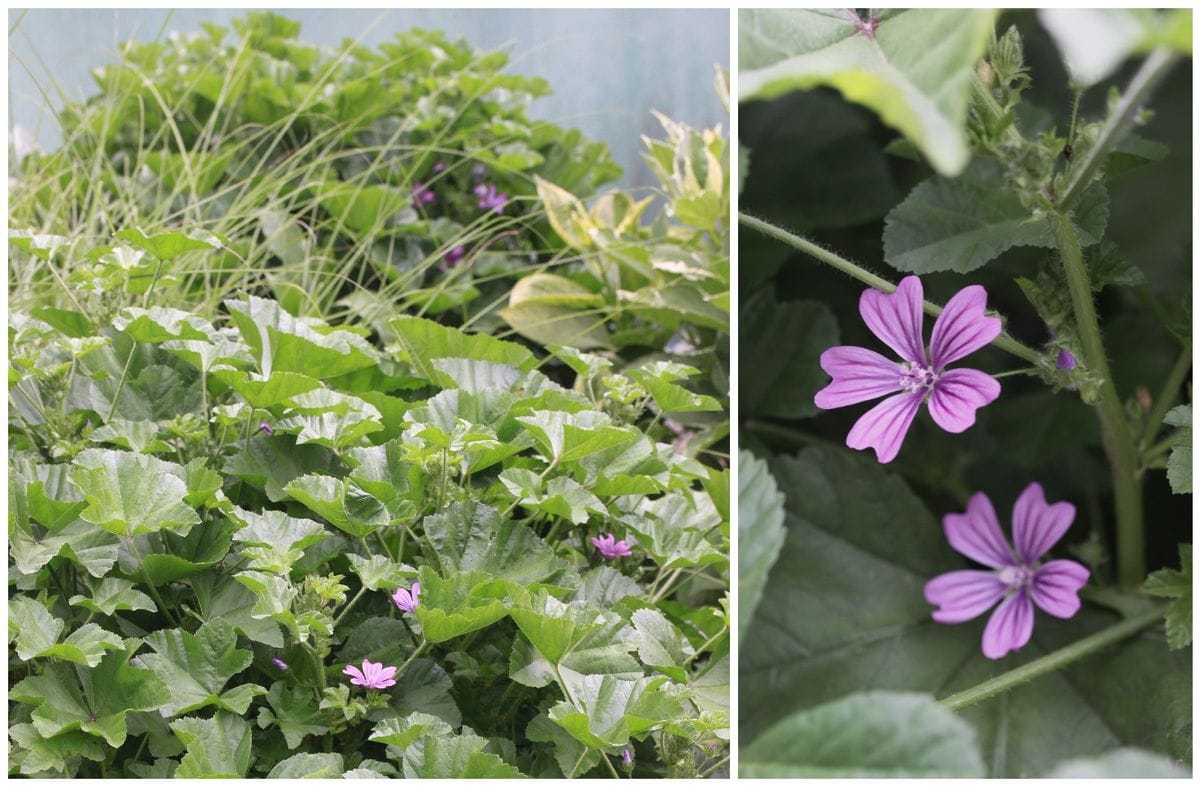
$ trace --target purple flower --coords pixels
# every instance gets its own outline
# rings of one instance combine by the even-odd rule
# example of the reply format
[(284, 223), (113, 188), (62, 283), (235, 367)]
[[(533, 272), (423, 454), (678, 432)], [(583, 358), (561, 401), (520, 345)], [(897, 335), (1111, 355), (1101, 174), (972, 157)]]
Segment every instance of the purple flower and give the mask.
[(431, 169), (435, 173), (440, 173), (446, 170), (446, 164), (443, 162), (436, 162)]
[(267, 435), (268, 436), (273, 436), (273, 430), (269, 423), (265, 421), (260, 423), (258, 431)]
[(982, 641), (983, 655), (995, 660), (1024, 646), (1031, 638), (1035, 605), (1056, 618), (1070, 618), (1081, 608), (1077, 592), (1089, 579), (1089, 570), (1075, 561), (1059, 559), (1041, 563), (1041, 558), (1062, 538), (1074, 520), (1075, 507), (1066, 501), (1048, 505), (1039, 483), (1031, 483), (1017, 499), (1012, 516), (1015, 551), (1004, 537), (991, 502), (983, 492), (971, 496), (966, 513), (946, 515), (942, 523), (951, 548), (992, 570), (955, 570), (928, 581), (923, 592), (927, 601), (939, 607), (931, 616), (939, 623), (959, 623), (978, 617), (999, 601), (985, 628)]
[(632, 767), (633, 759), (631, 751), (627, 748), (625, 748), (622, 753), (622, 761), (626, 768)]
[(507, 194), (499, 192), (494, 184), (481, 184), (475, 187), (474, 192), (478, 199), (478, 208), (485, 210), (493, 210), (498, 214), (502, 212), (509, 199)]
[(446, 252), (443, 258), (446, 265), (452, 267), (456, 265), (465, 257), (465, 248), (460, 245), (452, 248)]
[(412, 613), (419, 604), (419, 600), (420, 586), (419, 582), (414, 582), (410, 590), (402, 588), (397, 589), (393, 595), (392, 599), (398, 608), (405, 613)]
[(948, 432), (961, 433), (974, 424), (976, 409), (994, 401), (1000, 393), (1000, 384), (988, 374), (972, 369), (945, 369), (947, 365), (987, 345), (1001, 332), (1001, 320), (984, 316), (987, 294), (983, 286), (971, 285), (958, 291), (935, 321), (928, 353), (923, 342), (923, 288), (917, 276), (903, 278), (893, 295), (869, 288), (861, 295), (859, 311), (870, 330), (903, 359), (898, 363), (864, 347), (838, 346), (825, 350), (820, 359), (821, 367), (834, 379), (815, 396), (814, 403), (821, 409), (839, 408), (889, 396), (859, 418), (846, 438), (846, 445), (857, 450), (874, 449), (881, 464), (893, 461), (921, 404), (925, 402), (935, 423)]
[(278, 669), (283, 670), (288, 670), (289, 665), (281, 659), (277, 657), (272, 657), (271, 661)]
[(607, 559), (613, 559), (632, 555), (632, 551), (627, 543), (624, 539), (617, 541), (613, 535), (609, 534), (604, 534), (598, 537), (594, 537), (590, 540), (602, 556)]
[(343, 673), (352, 677), (349, 683), (372, 689), (381, 689), (390, 687), (396, 684), (394, 677), (397, 671), (395, 666), (385, 666), (381, 663), (375, 663), (364, 659), (361, 670), (351, 665), (345, 666)]
[(1066, 349), (1061, 349), (1058, 355), (1056, 365), (1059, 370), (1068, 371), (1076, 367), (1077, 363), (1076, 359), (1070, 351)]
[(436, 201), (436, 194), (432, 189), (420, 181), (414, 181), (411, 191), (412, 197), (412, 206), (418, 209)]

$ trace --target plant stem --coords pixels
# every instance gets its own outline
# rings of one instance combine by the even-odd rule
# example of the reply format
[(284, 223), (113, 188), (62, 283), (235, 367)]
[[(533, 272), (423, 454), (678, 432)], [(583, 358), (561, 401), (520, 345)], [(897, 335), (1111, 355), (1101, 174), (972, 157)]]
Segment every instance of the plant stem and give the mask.
[(730, 761), (730, 755), (727, 755), (713, 765), (698, 774), (698, 778), (705, 778)]
[(1118, 103), (1099, 132), (1095, 142), (1080, 161), (1071, 170), (1070, 177), (1058, 204), (1059, 210), (1065, 213), (1089, 186), (1096, 171), (1121, 136), (1130, 128), (1150, 93), (1165, 76), (1179, 58), (1167, 50), (1159, 48), (1150, 53), (1130, 82)]
[(1186, 342), (1183, 347), (1153, 404), (1153, 408), (1146, 422), (1145, 428), (1141, 441), (1141, 446), (1144, 450), (1153, 443), (1161, 427), (1163, 419), (1171, 406), (1176, 400), (1176, 395), (1191, 367), (1192, 361), (1192, 350), (1190, 342)]
[(1100, 422), (1104, 445), (1111, 469), (1114, 492), (1117, 536), (1117, 568), (1119, 584), (1129, 589), (1137, 587), (1144, 577), (1144, 547), (1142, 513), (1142, 488), (1138, 477), (1137, 450), (1133, 433), (1125, 416), (1106, 357), (1090, 284), (1075, 230), (1067, 214), (1059, 212), (1049, 216), (1071, 296), (1076, 325), (1082, 346), (1085, 366), (1100, 378), (1099, 397), (1096, 410)]
[(1159, 606), (1118, 622), (1098, 632), (973, 687), (940, 700), (944, 707), (957, 711), (1004, 693), (1032, 680), (1063, 668), (1070, 664), (1135, 634), (1162, 619), (1163, 609)]
[[(895, 291), (896, 286), (887, 280), (870, 272), (858, 265), (803, 238), (755, 217), (739, 212), (738, 217), (740, 223), (793, 247), (876, 289), (888, 293)], [(990, 343), (1015, 356), (1035, 365), (1040, 361), (1041, 355), (1038, 351), (1017, 341), (1004, 332)], [(939, 305), (924, 300), (924, 313), (934, 317), (939, 316), (944, 308)]]
[(621, 778), (619, 774), (616, 770), (608, 756), (607, 753), (602, 752), (601, 755), (603, 760), (607, 766), (610, 773), (614, 779), (619, 779)]
[(144, 562), (141, 554), (135, 544), (133, 536), (127, 536), (126, 541), (127, 545), (134, 556), (138, 563), (140, 572), (147, 586), (152, 597), (157, 604), (160, 612), (174, 628), (180, 628), (180, 623), (174, 619), (157, 590), (155, 586), (150, 580), (149, 576), (144, 566)]
[(363, 585), (360, 590), (350, 601), (333, 621), (332, 627), (336, 629), (337, 625), (342, 621), (349, 612), (367, 591), (367, 587)]
[(396, 679), (403, 675), (410, 664), (430, 647), (428, 640), (422, 639), (421, 643), (413, 652), (409, 657), (398, 669), (395, 676)]

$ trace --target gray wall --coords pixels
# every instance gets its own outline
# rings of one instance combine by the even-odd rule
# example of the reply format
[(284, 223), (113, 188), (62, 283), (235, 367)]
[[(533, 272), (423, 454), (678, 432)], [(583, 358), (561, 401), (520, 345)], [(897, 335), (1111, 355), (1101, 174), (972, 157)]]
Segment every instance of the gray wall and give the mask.
[[(729, 12), (722, 10), (421, 10), (417, 9), (333, 11), (298, 9), (278, 11), (302, 23), (301, 37), (306, 43), (332, 45), (351, 37), (370, 47), (390, 39), (398, 31), (412, 27), (442, 29), (480, 49), (506, 49), (510, 54), (509, 72), (547, 78), (555, 94), (534, 102), (530, 110), (536, 117), (583, 130), (588, 136), (606, 141), (626, 173), (620, 185), (634, 188), (653, 184), (653, 178), (640, 160), (641, 134), (657, 135), (660, 128), (648, 111), (654, 109), (695, 126), (728, 125), (723, 109), (712, 88), (714, 64), (729, 64)], [(61, 138), (54, 115), (46, 109), (47, 96), (58, 107), (64, 95), (77, 100), (95, 92), (89, 69), (114, 60), (118, 42), (130, 38), (146, 42), (169, 31), (194, 32), (204, 20), (226, 25), (244, 12), (230, 9), (144, 10), (82, 10), (9, 11), (10, 123), (32, 131), (42, 148), (53, 148)]]

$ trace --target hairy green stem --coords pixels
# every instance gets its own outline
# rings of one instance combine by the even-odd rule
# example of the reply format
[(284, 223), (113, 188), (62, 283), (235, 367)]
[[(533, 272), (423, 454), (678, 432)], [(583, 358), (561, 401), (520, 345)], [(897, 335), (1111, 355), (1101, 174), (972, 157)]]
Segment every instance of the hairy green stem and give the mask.
[(1107, 360), (1088, 276), (1075, 230), (1066, 213), (1051, 213), (1049, 217), (1070, 292), (1076, 325), (1082, 346), (1084, 365), (1100, 379), (1099, 396), (1096, 411), (1100, 422), (1104, 446), (1110, 465), (1114, 492), (1117, 536), (1117, 569), (1119, 584), (1130, 589), (1140, 585), (1144, 577), (1144, 546), (1142, 512), (1142, 490), (1138, 472), (1138, 454), (1133, 432), (1125, 416)]
[[(891, 293), (896, 289), (896, 285), (856, 264), (801, 237), (755, 217), (739, 212), (738, 217), (741, 224), (761, 232), (819, 260), (863, 283), (886, 293)], [(1005, 333), (1001, 333), (991, 344), (1032, 364), (1037, 365), (1042, 355), (1036, 350), (1017, 341)], [(935, 317), (941, 314), (943, 307), (925, 300), (923, 306), (925, 314)]]
[(951, 710), (958, 711), (1007, 692), (1034, 679), (1061, 669), (1083, 658), (1131, 636), (1161, 620), (1164, 611), (1160, 605), (1152, 609), (1118, 622), (1098, 632), (1021, 666), (983, 682), (971, 688), (942, 699), (941, 704)]
[(1185, 342), (1158, 395), (1153, 403), (1153, 407), (1146, 422), (1140, 445), (1144, 450), (1153, 443), (1161, 427), (1164, 417), (1176, 400), (1176, 396), (1192, 366), (1192, 348), (1190, 342)]
[(1101, 129), (1094, 144), (1071, 169), (1069, 179), (1058, 202), (1059, 210), (1065, 213), (1089, 186), (1097, 170), (1113, 147), (1133, 124), (1138, 113), (1150, 94), (1178, 60), (1177, 56), (1164, 49), (1156, 49), (1145, 59)]
[(332, 626), (335, 629), (367, 591), (365, 583), (358, 593), (354, 596), (333, 621)]

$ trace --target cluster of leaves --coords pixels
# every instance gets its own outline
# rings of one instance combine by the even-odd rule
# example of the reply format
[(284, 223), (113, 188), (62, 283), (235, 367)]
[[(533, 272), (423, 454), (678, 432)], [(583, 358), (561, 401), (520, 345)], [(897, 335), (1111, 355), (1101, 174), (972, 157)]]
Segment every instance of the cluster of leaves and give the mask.
[[(334, 318), (349, 311), (362, 320), (383, 322), (399, 308), (431, 315), (450, 312), (465, 320), (489, 311), (537, 256), (561, 248), (534, 201), (536, 176), (586, 196), (621, 173), (604, 144), (527, 116), (528, 103), (550, 91), (546, 81), (504, 73), (505, 52), (478, 52), (437, 32), (408, 30), (374, 51), (349, 40), (333, 50), (300, 42), (298, 24), (274, 13), (250, 13), (232, 30), (206, 24), (204, 33), (121, 47), (119, 61), (94, 72), (101, 93), (83, 103), (67, 103), (57, 115), (66, 141), (54, 152), (29, 154), (13, 166), (9, 225), (66, 237), (70, 253), (53, 265), (20, 253), (10, 260), (12, 295), (18, 305), (66, 296), (72, 264), (118, 228), (137, 226), (151, 232), (180, 227), (201, 229), (230, 240), (225, 251), (158, 287), (164, 305), (216, 309), (223, 298), (251, 289), (276, 298), (292, 313)], [(492, 188), (509, 199), (499, 212), (483, 205), (476, 188)]]
[[(1160, 84), (1153, 106), (1092, 171), (1081, 167), (1123, 97), (1081, 88), (1123, 82), (1116, 70), (1128, 55), (1163, 47), (1190, 54), (1190, 12), (1070, 11), (1011, 15), (1017, 28), (996, 36), (997, 13), (984, 10), (746, 11), (740, 19), (741, 145), (746, 171), (741, 210), (807, 237), (866, 267), (920, 274), (929, 300), (942, 303), (967, 282), (984, 284), (1010, 335), (1037, 347), (1035, 367), (1002, 379), (1002, 394), (963, 435), (947, 435), (918, 417), (897, 460), (885, 468), (842, 445), (858, 411), (817, 414), (812, 396), (829, 381), (818, 363), (821, 352), (837, 344), (877, 346), (854, 309), (863, 287), (748, 229), (741, 233), (741, 412), (739, 638), (749, 647), (740, 660), (742, 776), (1177, 776), (1191, 749), (1191, 571), (1189, 519), (1191, 411), (1186, 383), (1190, 359), (1190, 82), (1180, 66)], [(947, 546), (939, 521), (977, 490), (1009, 502), (1033, 479), (1078, 507), (1066, 550), (1090, 567), (1093, 579), (1080, 613), (1067, 622), (1039, 616), (1030, 645), (999, 663), (983, 658), (978, 645), (984, 620), (953, 626), (933, 622), (921, 588), (930, 577), (968, 564)], [(1086, 178), (1071, 213), (1102, 320), (1113, 375), (1139, 455), (1152, 573), (1141, 593), (1113, 588), (1111, 482), (1091, 404), (1100, 380), (1082, 363), (1067, 371), (1055, 363), (1062, 348), (1082, 359), (1068, 291), (1045, 214), (1076, 178)], [(1159, 604), (1149, 595), (1168, 599), (1166, 623), (955, 714), (939, 702)], [(980, 351), (978, 366), (994, 374), (1014, 368), (1013, 358), (994, 348)], [(1162, 423), (1177, 429), (1158, 440)]]
[[(277, 302), (250, 295), (228, 300), (216, 321), (166, 306), (129, 306), (105, 324), (79, 311), (46, 306), (10, 317), (10, 642), (11, 771), (39, 776), (583, 776), (629, 771), (638, 776), (692, 776), (721, 768), (727, 750), (729, 475), (654, 439), (639, 423), (723, 406), (682, 386), (698, 369), (650, 356), (631, 363), (558, 345), (539, 355), (523, 345), (406, 315), (391, 319), (386, 348), (364, 330), (291, 315)], [(92, 257), (111, 276), (154, 281), (178, 254), (220, 255), (209, 235), (130, 232)], [(349, 685), (341, 669), (365, 660), (399, 667), (394, 688), (367, 692)], [(605, 562), (591, 545), (602, 532), (628, 541), (634, 556)], [(422, 588), (414, 614), (401, 613), (389, 594), (418, 580)], [(17, 240), (35, 255), (49, 246), (28, 236)]]

